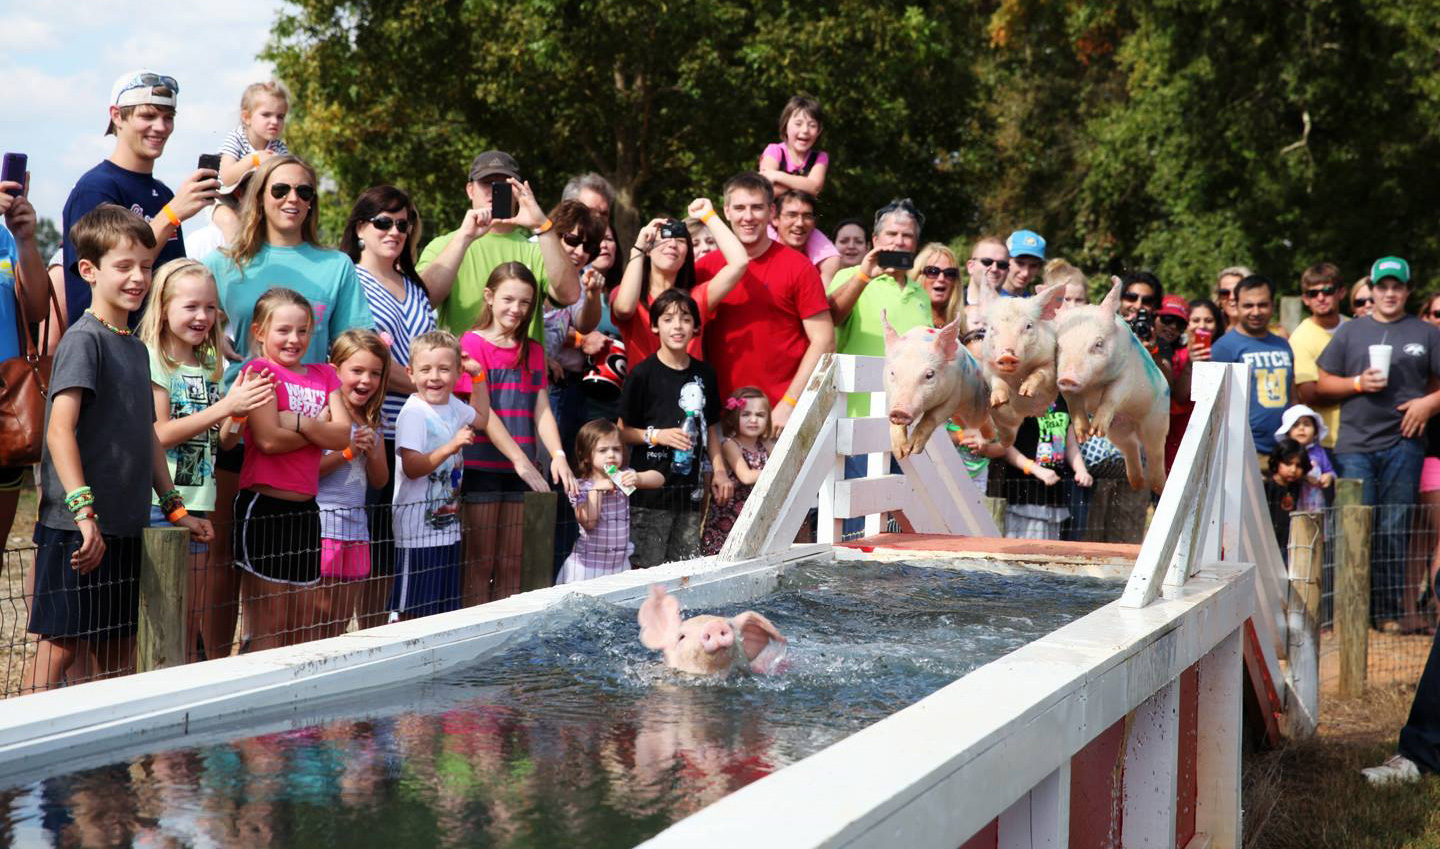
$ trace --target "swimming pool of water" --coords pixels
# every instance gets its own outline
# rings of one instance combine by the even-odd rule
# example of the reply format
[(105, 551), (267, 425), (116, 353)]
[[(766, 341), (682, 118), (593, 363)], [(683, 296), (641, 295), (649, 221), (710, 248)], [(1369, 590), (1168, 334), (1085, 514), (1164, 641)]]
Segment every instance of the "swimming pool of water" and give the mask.
[[(574, 594), (498, 653), (469, 668), (277, 720), (223, 736), (178, 739), (144, 754), (0, 791), (0, 841), (8, 845), (365, 846), (630, 847), (718, 798), (810, 754), (928, 695), (946, 684), (1115, 598), (1123, 584), (1036, 574), (1013, 575), (851, 562), (798, 566), (786, 572), (776, 593), (753, 604), (789, 638), (788, 668), (778, 676), (700, 680), (672, 672), (638, 642), (634, 611)], [(738, 609), (684, 611), (734, 614)]]

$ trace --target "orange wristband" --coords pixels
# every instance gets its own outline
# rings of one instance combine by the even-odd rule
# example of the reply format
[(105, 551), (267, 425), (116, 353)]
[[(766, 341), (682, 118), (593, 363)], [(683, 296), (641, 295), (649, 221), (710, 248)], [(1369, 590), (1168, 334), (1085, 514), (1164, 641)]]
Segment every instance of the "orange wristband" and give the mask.
[(1353, 384), (1356, 393), (1363, 394), (1364, 390), (1362, 386), (1362, 381), (1361, 376), (1357, 375), (1354, 379)]
[(355, 460), (355, 454), (351, 446), (347, 446), (341, 453), (343, 458), (347, 461)]
[(259, 152), (252, 152), (251, 156), (252, 168), (259, 168), (261, 163), (261, 158)]
[(169, 222), (173, 226), (179, 228), (181, 225), (181, 220), (171, 207), (169, 202), (162, 207), (161, 213)]
[(536, 231), (537, 235), (542, 235), (552, 229), (554, 225), (552, 220), (547, 217), (544, 223)]
[(1022, 468), (1023, 473), (1027, 475), (1033, 475), (1035, 466), (1035, 463), (1027, 458), (1025, 464)]
[(787, 393), (782, 398), (782, 402), (788, 403), (792, 408), (798, 406), (798, 401), (793, 397)]
[(487, 376), (487, 371), (482, 367), (478, 374), (472, 378), (472, 384), (477, 384), (486, 382)]
[(868, 283), (872, 278), (860, 270), (857, 270), (856, 277), (861, 283)]
[(717, 214), (713, 208), (700, 217), (700, 222), (708, 224), (709, 220), (717, 215)]
[(578, 348), (582, 347), (585, 337), (578, 331), (572, 331), (572, 335), (573, 347)]
[(187, 509), (182, 506), (173, 511), (167, 515), (167, 519), (171, 524), (175, 524), (179, 522), (179, 520), (189, 515)]

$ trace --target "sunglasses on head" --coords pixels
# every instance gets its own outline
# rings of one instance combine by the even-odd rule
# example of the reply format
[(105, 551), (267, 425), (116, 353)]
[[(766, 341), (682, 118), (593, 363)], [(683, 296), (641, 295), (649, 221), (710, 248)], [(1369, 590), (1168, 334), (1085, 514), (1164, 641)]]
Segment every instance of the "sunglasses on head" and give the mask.
[(1304, 294), (1307, 297), (1330, 296), (1334, 295), (1338, 289), (1333, 285), (1326, 285), (1306, 290)]
[(928, 278), (935, 278), (942, 276), (951, 281), (958, 281), (960, 274), (959, 269), (954, 267), (944, 269), (934, 266), (927, 266), (921, 269), (921, 274)]
[[(407, 219), (395, 219), (385, 215), (381, 215), (368, 219), (368, 222), (378, 230), (384, 232), (390, 230), (392, 226), (401, 234), (407, 233), (411, 222)], [(301, 195), (302, 199), (306, 199), (302, 193)], [(276, 197), (283, 197), (283, 195), (279, 195)]]
[(270, 185), (269, 190), (271, 196), (276, 199), (284, 199), (289, 195), (292, 189), (302, 202), (310, 203), (315, 197), (315, 188), (308, 184), (292, 184), (276, 182)]
[(994, 265), (1003, 271), (1008, 271), (1011, 263), (1007, 260), (998, 260), (990, 258), (972, 258), (981, 263), (984, 267), (988, 268), (992, 265)]
[(1160, 301), (1159, 297), (1154, 295), (1141, 296), (1138, 292), (1131, 291), (1123, 294), (1122, 299), (1127, 302), (1133, 303), (1139, 301), (1144, 305), (1150, 307), (1157, 307)]

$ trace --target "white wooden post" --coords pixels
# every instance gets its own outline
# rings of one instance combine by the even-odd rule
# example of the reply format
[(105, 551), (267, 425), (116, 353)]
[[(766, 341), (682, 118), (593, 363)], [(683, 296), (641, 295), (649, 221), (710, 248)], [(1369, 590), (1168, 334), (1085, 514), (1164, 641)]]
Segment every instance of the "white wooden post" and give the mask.
[(1174, 845), (1179, 763), (1179, 679), (1174, 679), (1136, 708), (1126, 740), (1124, 783), (1124, 807), (1121, 845), (1129, 847), (1166, 847)]
[(1243, 682), (1242, 629), (1238, 629), (1220, 643), (1200, 661), (1198, 671), (1198, 725), (1196, 775), (1197, 781), (1196, 832), (1209, 838), (1212, 849), (1238, 849), (1241, 845), (1241, 816), (1242, 690)]
[(1070, 790), (1070, 767), (1067, 761), (1009, 808), (1000, 816), (998, 826), (998, 849), (1064, 849), (1069, 846)]

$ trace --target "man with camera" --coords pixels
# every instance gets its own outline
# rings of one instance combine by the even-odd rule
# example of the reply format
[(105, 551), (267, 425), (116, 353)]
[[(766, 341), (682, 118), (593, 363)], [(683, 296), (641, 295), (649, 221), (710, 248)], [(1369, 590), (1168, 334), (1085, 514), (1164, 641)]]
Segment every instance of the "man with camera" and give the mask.
[(1289, 342), (1268, 330), (1273, 311), (1274, 285), (1269, 278), (1255, 273), (1235, 283), (1234, 294), (1238, 322), (1214, 343), (1211, 350), (1211, 362), (1249, 363), (1253, 382), (1250, 403), (1249, 418), (1254, 444), (1258, 453), (1262, 477), (1268, 473), (1268, 456), (1275, 447), (1275, 432), (1280, 425), (1284, 410), (1293, 402), (1294, 357)]

